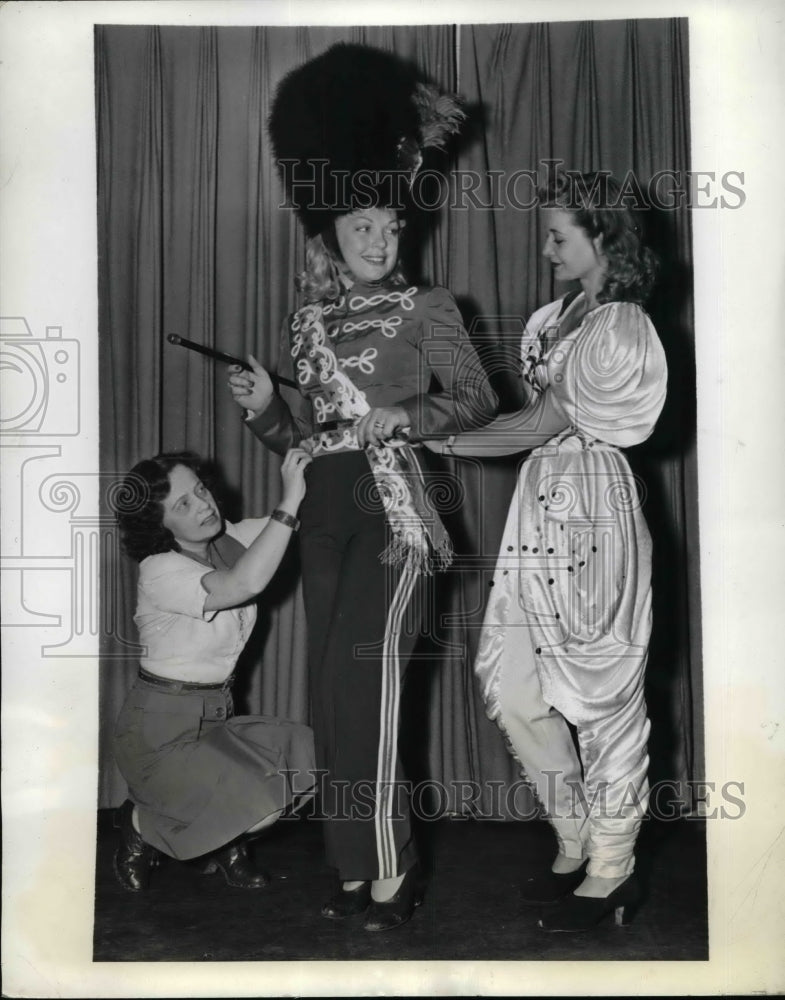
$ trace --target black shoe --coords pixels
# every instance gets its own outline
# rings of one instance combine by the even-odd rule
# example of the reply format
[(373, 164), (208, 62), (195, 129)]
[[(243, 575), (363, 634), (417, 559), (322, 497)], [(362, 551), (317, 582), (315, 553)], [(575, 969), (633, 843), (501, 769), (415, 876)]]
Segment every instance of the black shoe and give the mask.
[(525, 881), (521, 888), (521, 898), (525, 905), (545, 905), (557, 902), (580, 885), (585, 876), (588, 859), (586, 859), (580, 867), (573, 872), (563, 873), (555, 873), (551, 869)]
[(402, 882), (397, 891), (390, 899), (384, 902), (379, 902), (372, 899), (367, 914), (364, 924), (364, 930), (373, 932), (384, 931), (400, 926), (410, 919), (416, 907), (423, 903), (423, 892), (420, 882), (418, 865), (407, 871)]
[(321, 913), (324, 917), (334, 920), (341, 920), (364, 912), (371, 903), (371, 881), (365, 881), (352, 891), (345, 890), (340, 886), (331, 898), (322, 906)]
[(574, 932), (587, 930), (597, 924), (610, 913), (614, 912), (616, 926), (628, 925), (632, 920), (640, 901), (640, 890), (635, 874), (631, 875), (606, 897), (600, 898), (570, 895), (561, 902), (543, 913), (538, 923), (541, 928), (550, 932)]
[(117, 812), (118, 823), (120, 830), (120, 844), (113, 858), (113, 866), (116, 877), (125, 889), (135, 892), (145, 891), (149, 886), (151, 868), (158, 863), (159, 852), (145, 841), (133, 826), (132, 817), (134, 806), (130, 800), (126, 800)]
[(230, 887), (254, 890), (266, 887), (271, 882), (271, 877), (267, 872), (253, 869), (248, 853), (247, 844), (243, 841), (231, 843), (218, 851), (211, 853), (203, 868), (203, 874), (213, 874), (219, 871), (223, 874), (226, 882)]

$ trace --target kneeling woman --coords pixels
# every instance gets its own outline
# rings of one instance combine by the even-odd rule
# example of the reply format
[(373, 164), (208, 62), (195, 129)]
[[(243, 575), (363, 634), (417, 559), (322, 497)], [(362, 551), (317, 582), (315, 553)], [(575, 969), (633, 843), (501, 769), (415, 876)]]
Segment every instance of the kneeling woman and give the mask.
[(231, 690), (233, 670), (256, 620), (255, 598), (271, 580), (298, 525), (296, 514), (305, 492), (304, 471), (311, 459), (303, 450), (292, 449), (282, 465), (283, 499), (270, 518), (225, 522), (192, 454), (164, 454), (138, 463), (125, 479), (126, 496), (134, 499), (118, 517), (124, 551), (140, 563), (136, 620), (143, 653), (138, 677), (118, 717), (114, 737), (115, 758), (129, 788), (129, 799), (120, 810), (121, 842), (115, 858), (115, 873), (127, 890), (144, 890), (158, 852), (183, 860), (205, 856), (205, 872), (221, 871), (231, 886), (253, 889), (264, 887), (269, 877), (251, 868), (244, 837), (272, 824), (286, 808), (308, 794), (314, 783), (313, 737), (309, 727), (271, 717), (234, 717)]

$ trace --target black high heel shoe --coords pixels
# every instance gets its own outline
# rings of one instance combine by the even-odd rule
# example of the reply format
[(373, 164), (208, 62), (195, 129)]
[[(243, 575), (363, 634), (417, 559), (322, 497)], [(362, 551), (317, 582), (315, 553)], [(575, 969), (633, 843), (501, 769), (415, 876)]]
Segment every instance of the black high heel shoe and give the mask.
[(579, 868), (572, 872), (562, 873), (557, 873), (550, 870), (527, 880), (521, 887), (521, 899), (525, 905), (547, 905), (557, 902), (570, 893), (583, 881), (588, 863), (587, 858)]
[(340, 920), (365, 912), (371, 903), (371, 881), (365, 881), (353, 890), (345, 890), (340, 884), (334, 895), (321, 907), (321, 915), (329, 919)]
[(631, 922), (639, 905), (641, 895), (639, 885), (634, 874), (632, 874), (605, 898), (570, 895), (557, 905), (543, 913), (538, 923), (539, 927), (550, 932), (575, 932), (587, 930), (595, 925), (613, 911), (617, 926), (626, 926)]
[(114, 872), (121, 885), (128, 891), (138, 892), (148, 890), (151, 869), (157, 865), (159, 860), (159, 852), (145, 841), (133, 826), (132, 817), (134, 806), (130, 800), (126, 800), (117, 812), (117, 823), (120, 829), (120, 844), (115, 853), (113, 860)]
[(422, 904), (424, 895), (420, 882), (419, 867), (415, 866), (407, 871), (401, 884), (396, 892), (389, 900), (382, 902), (371, 899), (364, 925), (366, 931), (377, 932), (392, 929), (401, 925), (410, 919), (416, 907)]
[(247, 842), (240, 840), (229, 844), (209, 856), (202, 870), (204, 874), (213, 874), (220, 871), (229, 887), (253, 890), (261, 889), (269, 885), (272, 877), (265, 871), (255, 869), (252, 865), (248, 852)]

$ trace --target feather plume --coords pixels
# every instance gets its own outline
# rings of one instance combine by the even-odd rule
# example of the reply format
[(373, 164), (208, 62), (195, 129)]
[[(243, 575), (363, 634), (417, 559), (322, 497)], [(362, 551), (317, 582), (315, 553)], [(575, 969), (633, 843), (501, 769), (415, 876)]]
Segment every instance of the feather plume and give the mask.
[(412, 99), (417, 109), (419, 121), (420, 144), (422, 148), (444, 148), (449, 136), (458, 133), (466, 116), (460, 105), (458, 98), (454, 95), (440, 92), (435, 86), (421, 83), (417, 83)]

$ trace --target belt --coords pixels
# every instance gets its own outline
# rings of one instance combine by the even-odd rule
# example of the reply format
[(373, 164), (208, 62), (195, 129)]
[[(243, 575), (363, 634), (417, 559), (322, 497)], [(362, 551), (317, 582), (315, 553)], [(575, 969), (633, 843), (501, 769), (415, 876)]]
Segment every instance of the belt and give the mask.
[[(314, 434), (330, 431), (339, 430), (344, 430), (357, 425), (359, 421), (359, 417), (325, 421), (314, 425)], [(396, 428), (391, 440), (402, 442), (408, 442), (410, 428)]]
[(222, 683), (205, 683), (184, 681), (167, 679), (150, 673), (140, 667), (138, 675), (139, 679), (153, 686), (174, 692), (187, 691), (221, 691), (230, 689), (235, 675), (231, 675)]

